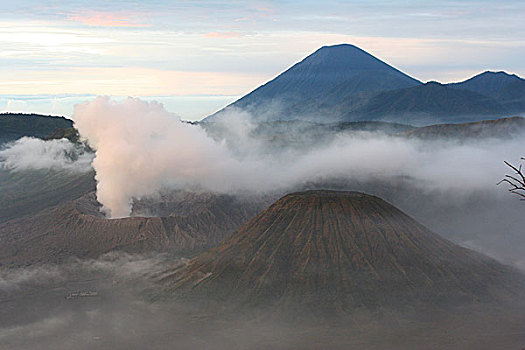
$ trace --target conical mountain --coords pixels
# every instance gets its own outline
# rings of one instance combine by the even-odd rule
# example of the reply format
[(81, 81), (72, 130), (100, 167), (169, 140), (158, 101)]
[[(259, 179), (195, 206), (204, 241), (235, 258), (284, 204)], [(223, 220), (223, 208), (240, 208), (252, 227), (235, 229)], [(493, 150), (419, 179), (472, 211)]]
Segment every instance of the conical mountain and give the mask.
[(456, 245), (431, 232), (413, 219), (380, 198), (356, 192), (310, 191), (285, 196), (247, 223), (219, 246), (191, 260), (186, 264), (166, 273), (161, 279), (167, 294), (189, 298), (203, 298), (227, 304), (231, 302), (246, 306), (272, 305), (285, 308), (300, 305), (329, 312), (346, 312), (362, 307), (372, 309), (383, 306), (394, 306), (429, 302), (433, 303), (488, 300), (513, 290), (512, 285), (517, 273), (487, 257)]
[[(251, 92), (229, 106), (238, 108), (252, 113), (257, 120), (305, 119), (305, 104), (309, 106), (314, 98), (319, 102), (313, 107), (318, 109), (320, 105), (333, 109), (344, 100), (353, 99), (361, 94), (408, 87), (420, 84), (420, 82), (353, 45), (343, 44), (332, 46), (325, 46), (319, 49), (272, 80)], [(226, 115), (223, 110), (205, 119), (208, 123)]]

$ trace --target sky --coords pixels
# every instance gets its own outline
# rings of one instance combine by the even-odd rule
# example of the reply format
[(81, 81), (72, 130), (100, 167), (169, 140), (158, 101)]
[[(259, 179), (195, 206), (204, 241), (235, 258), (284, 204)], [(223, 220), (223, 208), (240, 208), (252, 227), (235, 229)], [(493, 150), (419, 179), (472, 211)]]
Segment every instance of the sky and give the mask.
[(283, 1), (145, 0), (138, 1), (24, 0), (0, 0), (0, 112), (29, 112), (70, 116), (75, 104), (104, 94), (119, 99), (130, 96), (159, 101), (171, 112), (186, 120), (198, 120), (210, 114), (271, 79), (321, 46), (344, 43), (354, 44), (422, 81), (458, 82), (485, 70), (503, 70), (525, 77), (525, 2), (508, 0), (490, 1), (406, 1), (336, 1), (287, 0)]

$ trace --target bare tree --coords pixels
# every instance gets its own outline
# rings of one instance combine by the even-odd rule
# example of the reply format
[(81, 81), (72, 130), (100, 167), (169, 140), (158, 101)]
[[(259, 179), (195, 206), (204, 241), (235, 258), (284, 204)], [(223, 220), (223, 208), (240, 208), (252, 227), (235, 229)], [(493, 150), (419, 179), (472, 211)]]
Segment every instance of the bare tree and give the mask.
[[(525, 175), (522, 169), (522, 165), (515, 166), (506, 161), (503, 162), (514, 171), (514, 175), (505, 175), (505, 178), (498, 183), (498, 185), (502, 183), (506, 183), (510, 186), (508, 191), (521, 197), (521, 200), (525, 200)], [(521, 160), (525, 160), (525, 158), (521, 158)]]

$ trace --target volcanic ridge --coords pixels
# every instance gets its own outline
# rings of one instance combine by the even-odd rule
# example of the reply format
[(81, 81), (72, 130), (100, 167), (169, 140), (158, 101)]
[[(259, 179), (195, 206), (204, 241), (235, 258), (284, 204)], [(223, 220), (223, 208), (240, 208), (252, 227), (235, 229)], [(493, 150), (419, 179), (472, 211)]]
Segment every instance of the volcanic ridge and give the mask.
[(211, 300), (224, 305), (232, 303), (244, 307), (269, 306), (287, 309), (305, 309), (334, 313), (346, 313), (359, 308), (374, 310), (383, 306), (402, 307), (420, 302), (430, 304), (491, 301), (512, 294), (522, 277), (516, 271), (489, 258), (445, 240), (393, 206), (378, 197), (356, 192), (341, 192), (321, 190), (287, 194), (242, 227), (220, 245), (169, 271), (158, 277), (164, 288), (162, 296)]

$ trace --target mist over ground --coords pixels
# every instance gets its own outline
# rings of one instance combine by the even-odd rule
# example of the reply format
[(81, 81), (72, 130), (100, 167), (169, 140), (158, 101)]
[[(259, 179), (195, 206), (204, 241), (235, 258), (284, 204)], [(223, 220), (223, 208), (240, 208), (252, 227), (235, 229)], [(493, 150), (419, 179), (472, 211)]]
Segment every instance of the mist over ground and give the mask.
[[(184, 263), (184, 258), (162, 255), (131, 255), (123, 253), (111, 253), (96, 259), (76, 260), (60, 265), (43, 265), (3, 271), (0, 276), (0, 348), (13, 349), (113, 349), (117, 348), (136, 349), (197, 349), (315, 349), (322, 348), (341, 349), (356, 348), (379, 349), (405, 349), (409, 347), (432, 349), (452, 348), (469, 349), (519, 348), (525, 340), (522, 326), (523, 314), (517, 306), (515, 312), (503, 311), (496, 305), (460, 307), (453, 313), (442, 310), (405, 311), (383, 310), (378, 314), (360, 311), (349, 315), (347, 319), (297, 319), (278, 314), (267, 314), (261, 310), (237, 311), (217, 316), (206, 312), (196, 312), (198, 306), (175, 301), (152, 301), (148, 291), (157, 287), (152, 276), (176, 264)], [(68, 294), (76, 291), (96, 291), (98, 296), (67, 299)], [(206, 305), (207, 301), (201, 300), (200, 305)]]
[[(132, 99), (114, 102), (106, 98), (98, 98), (76, 108), (75, 125), (97, 153), (93, 154), (66, 140), (45, 141), (27, 138), (5, 145), (0, 152), (0, 160), (6, 185), (20, 177), (48, 172), (88, 174), (95, 169), (97, 196), (107, 215), (113, 217), (128, 216), (136, 199), (154, 199), (169, 192), (181, 190), (230, 194), (246, 197), (264, 193), (276, 199), (288, 192), (307, 189), (326, 188), (362, 191), (384, 198), (438, 233), (458, 243), (489, 255), (524, 270), (523, 203), (509, 194), (506, 187), (496, 185), (508, 171), (502, 160), (518, 162), (525, 145), (523, 134), (505, 138), (461, 139), (421, 139), (405, 137), (400, 129), (320, 131), (305, 124), (298, 132), (294, 123), (262, 130), (247, 114), (237, 111), (227, 124), (208, 126), (182, 123), (177, 116), (167, 113), (160, 104)], [(149, 292), (158, 289), (154, 276), (192, 256), (136, 255), (114, 252), (96, 259), (71, 261), (60, 265), (38, 265), (0, 271), (0, 347), (14, 349), (129, 348), (229, 349), (360, 348), (374, 349), (418, 347), (431, 349), (458, 348), (492, 349), (498, 347), (518, 348), (525, 343), (522, 306), (516, 303), (514, 312), (491, 305), (460, 306), (452, 313), (435, 310), (408, 310), (401, 314), (393, 310), (383, 310), (381, 314), (355, 313), (343, 322), (300, 320), (252, 311), (217, 316), (176, 300), (155, 300)], [(96, 297), (65, 299), (69, 294), (78, 291), (97, 291)]]
[(307, 125), (296, 131), (297, 124), (271, 126), (261, 133), (249, 114), (238, 110), (230, 110), (230, 116), (213, 125), (204, 126), (181, 123), (178, 117), (165, 111), (161, 105), (133, 99), (115, 102), (105, 98), (98, 98), (77, 107), (74, 118), (76, 127), (97, 152), (93, 164), (98, 182), (97, 197), (111, 217), (128, 216), (133, 198), (152, 196), (162, 191), (178, 189), (248, 195), (252, 193), (273, 193), (276, 198), (290, 191), (317, 188), (349, 189), (375, 194), (388, 200), (437, 232), (458, 243), (492, 256), (507, 263), (523, 268), (522, 252), (525, 247), (525, 240), (520, 233), (525, 222), (522, 215), (523, 204), (507, 192), (505, 185), (496, 185), (509, 170), (502, 161), (518, 162), (525, 148), (525, 136), (522, 129), (507, 137), (454, 138), (449, 137), (426, 139), (405, 137), (391, 130), (322, 132)]

